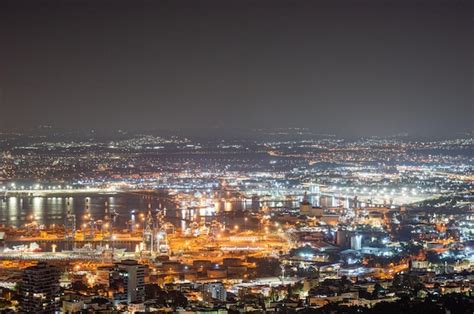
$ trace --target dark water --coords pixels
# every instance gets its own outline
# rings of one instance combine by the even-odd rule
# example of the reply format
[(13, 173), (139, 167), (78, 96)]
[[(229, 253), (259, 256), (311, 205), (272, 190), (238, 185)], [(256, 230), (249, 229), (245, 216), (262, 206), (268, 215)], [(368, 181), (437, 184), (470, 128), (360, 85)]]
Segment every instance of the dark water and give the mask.
[(117, 219), (118, 225), (124, 225), (130, 218), (132, 210), (139, 212), (146, 212), (150, 203), (152, 209), (170, 207), (174, 205), (166, 199), (132, 194), (118, 194), (112, 195), (95, 194), (91, 195), (62, 196), (40, 197), (16, 197), (12, 196), (0, 200), (0, 224), (10, 226), (21, 227), (33, 219), (39, 223), (48, 226), (54, 224), (64, 224), (69, 207), (71, 212), (76, 215), (78, 222), (80, 222), (83, 215), (89, 211), (94, 219), (103, 219), (105, 211), (105, 203), (108, 203), (109, 210), (118, 213)]
[[(109, 195), (100, 194), (65, 196), (31, 197), (19, 197), (11, 196), (0, 200), (0, 225), (9, 226), (20, 228), (34, 219), (39, 225), (51, 226), (52, 224), (63, 225), (69, 208), (71, 213), (76, 215), (77, 223), (82, 223), (84, 214), (90, 212), (92, 217), (96, 220), (104, 219), (105, 204), (107, 201), (109, 211), (117, 213), (115, 225), (120, 228), (125, 228), (132, 218), (139, 222), (139, 213), (147, 213), (149, 204), (152, 210), (165, 209), (166, 219), (177, 227), (185, 228), (189, 222), (194, 221), (198, 222), (204, 220), (209, 221), (215, 219), (221, 222), (225, 222), (234, 219), (235, 213), (243, 210), (256, 211), (264, 204), (259, 200), (236, 201), (220, 201), (207, 208), (193, 209), (179, 209), (169, 198), (165, 197), (124, 193)], [(265, 202), (265, 205), (271, 208), (298, 208), (299, 201), (276, 201), (274, 202)], [(325, 207), (334, 205), (334, 199), (327, 197), (321, 197), (319, 201), (309, 198), (312, 203)]]

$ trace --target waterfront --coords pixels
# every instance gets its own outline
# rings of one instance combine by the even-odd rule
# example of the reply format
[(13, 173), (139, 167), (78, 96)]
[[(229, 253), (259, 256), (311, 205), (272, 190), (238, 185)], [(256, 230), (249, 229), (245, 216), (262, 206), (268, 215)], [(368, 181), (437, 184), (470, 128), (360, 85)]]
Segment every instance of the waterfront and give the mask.
[[(291, 209), (299, 207), (299, 200), (266, 201), (245, 199), (239, 200), (229, 200), (221, 199), (213, 201), (211, 206), (200, 208), (194, 208), (186, 206), (180, 207), (174, 202), (172, 198), (164, 193), (145, 193), (123, 192), (119, 193), (99, 193), (81, 194), (72, 196), (65, 194), (56, 194), (52, 196), (38, 196), (28, 197), (10, 196), (0, 199), (0, 226), (19, 228), (33, 221), (40, 225), (48, 226), (64, 224), (68, 210), (79, 219), (87, 212), (95, 219), (103, 219), (106, 203), (110, 211), (117, 213), (116, 220), (116, 227), (125, 228), (127, 223), (131, 218), (132, 213), (147, 213), (149, 206), (153, 211), (164, 210), (167, 219), (177, 227), (184, 227), (183, 222), (204, 219), (218, 219), (226, 214), (244, 211), (258, 211), (263, 205), (274, 209), (281, 208)], [(325, 207), (329, 207), (337, 205), (335, 197), (321, 196), (318, 202)], [(309, 197), (310, 201), (316, 202), (314, 197)]]
[(71, 196), (63, 195), (44, 197), (40, 196), (34, 197), (19, 197), (11, 196), (0, 201), (0, 224), (7, 226), (20, 227), (34, 220), (40, 225), (44, 225), (49, 226), (55, 224), (59, 225), (64, 224), (69, 206), (72, 215), (73, 213), (77, 217), (82, 217), (88, 210), (94, 219), (102, 219), (104, 215), (105, 205), (106, 201), (110, 210), (118, 213), (117, 222), (119, 226), (125, 226), (125, 222), (129, 219), (131, 210), (145, 211), (150, 203), (153, 208), (172, 206), (172, 202), (167, 202), (167, 197), (148, 196), (144, 194), (123, 193), (111, 194), (97, 194), (88, 194)]

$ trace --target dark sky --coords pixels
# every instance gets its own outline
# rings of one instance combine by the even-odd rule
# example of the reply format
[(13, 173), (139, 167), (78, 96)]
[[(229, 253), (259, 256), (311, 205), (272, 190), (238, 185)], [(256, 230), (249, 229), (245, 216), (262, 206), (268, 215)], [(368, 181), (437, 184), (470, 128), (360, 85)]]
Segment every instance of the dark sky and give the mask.
[(45, 124), (71, 128), (124, 128), (204, 128), (307, 127), (319, 131), (355, 135), (382, 135), (400, 132), (435, 134), (473, 129), (473, 82), (474, 60), (473, 1), (401, 0), (348, 1), (258, 0), (123, 1), (35, 0), (0, 0), (0, 129)]

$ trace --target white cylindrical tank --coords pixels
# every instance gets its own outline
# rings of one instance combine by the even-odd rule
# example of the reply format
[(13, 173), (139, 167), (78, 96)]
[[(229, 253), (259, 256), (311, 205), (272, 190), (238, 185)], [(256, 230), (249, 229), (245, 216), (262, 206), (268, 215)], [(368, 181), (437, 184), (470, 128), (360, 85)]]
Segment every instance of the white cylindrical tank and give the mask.
[(362, 235), (353, 235), (351, 238), (351, 249), (356, 250), (361, 250), (362, 246)]

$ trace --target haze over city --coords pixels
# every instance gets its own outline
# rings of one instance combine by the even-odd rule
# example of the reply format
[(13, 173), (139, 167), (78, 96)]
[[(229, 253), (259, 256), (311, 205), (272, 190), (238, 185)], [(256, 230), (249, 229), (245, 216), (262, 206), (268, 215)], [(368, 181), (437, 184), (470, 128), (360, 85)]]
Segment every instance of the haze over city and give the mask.
[(239, 314), (243, 313), (390, 314), (394, 313), (474, 314), (474, 130), (473, 125), (474, 1), (402, 0), (258, 0), (220, 1), (202, 0), (1, 0), (0, 5), (0, 313), (133, 313)]
[(423, 135), (439, 135), (443, 133), (472, 131), (473, 101), (473, 36), (472, 1), (215, 1), (50, 1), (6, 1), (0, 3), (0, 69), (1, 130), (45, 124), (66, 128), (86, 129), (201, 128), (218, 127), (222, 129), (243, 128), (303, 127), (322, 132), (344, 135), (390, 135), (404, 132)]

